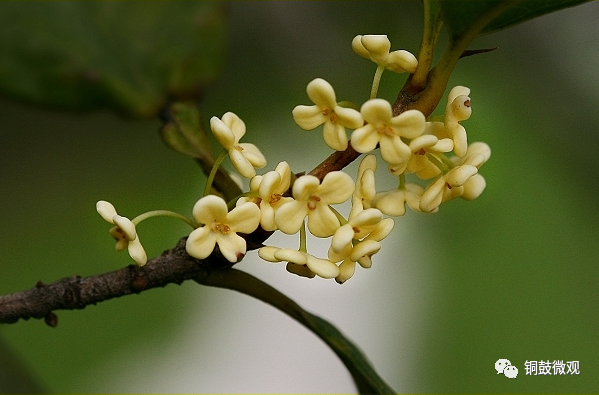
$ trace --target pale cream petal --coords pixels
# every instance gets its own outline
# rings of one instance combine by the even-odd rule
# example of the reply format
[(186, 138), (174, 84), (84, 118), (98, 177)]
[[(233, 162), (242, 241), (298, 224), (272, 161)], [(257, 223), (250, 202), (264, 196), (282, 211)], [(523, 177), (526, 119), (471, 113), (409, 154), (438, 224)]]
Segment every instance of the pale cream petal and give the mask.
[(339, 267), (335, 264), (327, 260), (319, 258), (309, 255), (307, 255), (306, 263), (308, 268), (313, 272), (319, 276), (323, 278), (333, 278), (339, 275)]
[(116, 214), (113, 218), (113, 223), (121, 229), (124, 233), (128, 240), (135, 240), (137, 236), (135, 226), (132, 221), (125, 217)]
[(395, 221), (391, 218), (384, 218), (378, 225), (364, 240), (369, 240), (380, 241), (387, 237), (390, 233), (395, 225)]
[(227, 234), (217, 233), (216, 236), (216, 241), (219, 246), (220, 251), (223, 256), (230, 262), (234, 263), (238, 262), (242, 259), (246, 252), (246, 243), (245, 239), (235, 233), (232, 232)]
[(410, 149), (412, 152), (416, 152), (422, 149), (433, 147), (440, 140), (436, 136), (427, 134), (416, 137), (409, 144)]
[(353, 131), (351, 135), (351, 143), (354, 149), (358, 152), (362, 153), (366, 153), (371, 151), (375, 149), (380, 140), (380, 135), (377, 131), (370, 123)]
[(415, 56), (411, 53), (405, 50), (397, 50), (390, 53), (386, 60), (385, 65), (386, 68), (397, 73), (401, 73), (405, 72), (414, 73), (418, 65), (418, 62)]
[(315, 237), (328, 237), (334, 234), (340, 225), (339, 221), (336, 216), (326, 204), (319, 203), (314, 210), (308, 210), (308, 229)]
[(398, 135), (388, 136), (385, 135), (381, 137), (380, 144), (380, 149), (381, 155), (384, 160), (390, 164), (395, 165), (394, 167), (398, 167), (401, 165), (405, 166), (410, 158), (412, 154), (412, 152), (407, 144), (404, 143)]
[(357, 262), (361, 258), (365, 256), (370, 256), (376, 253), (380, 250), (381, 246), (380, 242), (373, 240), (366, 240), (357, 244), (354, 248), (350, 256), (350, 260)]
[(412, 139), (417, 137), (423, 134), (426, 126), (426, 119), (423, 113), (417, 110), (408, 110), (393, 118), (392, 122), (395, 132), (400, 136)]
[(201, 224), (207, 224), (211, 225), (214, 221), (225, 222), (228, 211), (226, 202), (220, 197), (213, 195), (208, 195), (198, 200), (195, 204), (192, 211), (193, 216), (196, 221)]
[(452, 103), (456, 97), (461, 96), (459, 95), (464, 95), (468, 96), (470, 93), (470, 89), (466, 87), (462, 86), (454, 86), (456, 87), (452, 88), (448, 95), (448, 103)]
[(370, 59), (370, 53), (364, 46), (361, 41), (363, 36), (361, 35), (356, 35), (352, 41), (352, 48), (356, 53), (365, 58)]
[(471, 116), (472, 110), (470, 103), (470, 98), (464, 95), (460, 95), (453, 100), (451, 104), (450, 110), (452, 115), (455, 120), (460, 121), (467, 120)]
[(392, 116), (392, 109), (391, 105), (388, 101), (378, 98), (374, 98), (376, 99), (371, 99), (364, 103), (361, 108), (360, 111), (365, 121), (372, 125), (376, 129), (381, 123), (389, 125), (391, 124)]
[(348, 139), (345, 128), (344, 126), (338, 123), (333, 123), (329, 121), (325, 123), (323, 130), (323, 137), (326, 144), (331, 148), (337, 151), (343, 151), (347, 148), (348, 144)]
[(355, 262), (352, 261), (348, 259), (345, 259), (339, 266), (339, 274), (335, 279), (336, 283), (342, 284), (352, 277), (354, 275), (356, 266)]
[(236, 142), (235, 136), (232, 130), (222, 121), (218, 117), (214, 116), (210, 119), (210, 124), (211, 130), (213, 134), (221, 145), (227, 150), (231, 150)]
[(278, 186), (274, 189), (274, 193), (284, 194), (289, 188), (291, 177), (291, 170), (289, 165), (286, 161), (282, 161), (276, 166), (275, 171), (281, 175), (281, 180)]
[(447, 183), (453, 187), (462, 186), (466, 181), (468, 179), (472, 176), (478, 172), (478, 168), (474, 166), (470, 165), (463, 165), (455, 167), (451, 170), (445, 175), (445, 179)]
[(191, 232), (186, 242), (186, 251), (191, 256), (198, 259), (203, 259), (209, 256), (213, 251), (217, 241), (216, 233), (211, 230), (209, 226), (198, 228)]
[(106, 201), (98, 201), (96, 204), (96, 208), (97, 212), (101, 215), (104, 220), (112, 224), (114, 224), (113, 219), (113, 217), (117, 215), (117, 213), (113, 205), (110, 203)]
[(244, 155), (243, 153), (234, 148), (229, 151), (229, 155), (231, 162), (239, 173), (246, 178), (253, 178), (256, 174), (255, 169), (250, 162)]
[(144, 266), (147, 261), (147, 256), (145, 251), (138, 238), (137, 238), (129, 242), (128, 247), (128, 251), (131, 258), (135, 261), (138, 266)]
[(422, 211), (426, 213), (431, 212), (438, 208), (442, 201), (443, 195), (443, 191), (445, 188), (446, 181), (445, 181), (444, 177), (440, 177), (431, 184), (424, 192), (421, 198), (419, 206)]
[(339, 253), (345, 249), (349, 245), (351, 245), (352, 240), (354, 237), (355, 232), (352, 228), (351, 224), (348, 223), (338, 228), (335, 232), (332, 238), (331, 245), (332, 252)]
[(250, 202), (237, 206), (227, 214), (226, 223), (231, 227), (231, 232), (250, 233), (254, 231), (259, 226), (261, 212), (259, 207), (253, 203)]
[(379, 64), (384, 64), (388, 56), (391, 45), (389, 40), (386, 35), (365, 35), (361, 37), (361, 42), (364, 47), (369, 53), (372, 60)]
[(346, 201), (352, 195), (355, 185), (353, 179), (347, 174), (341, 171), (331, 171), (323, 178), (322, 182), (315, 192), (321, 199), (321, 203), (332, 204), (338, 204)]
[(260, 220), (260, 224), (263, 229), (267, 231), (273, 231), (277, 229), (275, 221), (275, 211), (273, 206), (263, 201), (262, 201), (260, 205), (260, 213), (261, 211)]
[(235, 114), (231, 112), (228, 112), (223, 115), (222, 120), (225, 125), (229, 127), (229, 128), (233, 133), (235, 137), (235, 143), (239, 142), (241, 138), (245, 135), (246, 131), (246, 127), (244, 122)]
[(364, 122), (361, 113), (356, 110), (352, 108), (348, 108), (339, 106), (334, 107), (334, 111), (338, 118), (337, 122), (347, 128), (354, 129), (363, 126)]
[(288, 234), (294, 234), (298, 232), (303, 224), (304, 220), (308, 213), (307, 203), (304, 201), (298, 201), (294, 200), (284, 204), (275, 212), (275, 223), (281, 232)]
[(264, 156), (258, 148), (258, 147), (253, 144), (249, 143), (241, 143), (236, 147), (237, 151), (241, 147), (241, 153), (251, 164), (255, 168), (261, 168), (265, 166), (267, 162)]
[(281, 174), (276, 171), (270, 171), (263, 175), (262, 181), (259, 186), (258, 191), (260, 197), (264, 200), (270, 200), (271, 196), (275, 193), (275, 190), (281, 182)]
[(317, 177), (310, 175), (304, 175), (296, 179), (294, 183), (292, 190), (292, 195), (296, 200), (303, 201), (307, 202), (310, 198), (316, 191), (320, 185), (320, 181)]
[(471, 177), (463, 184), (464, 190), (461, 197), (466, 200), (473, 200), (480, 196), (484, 190), (486, 186), (486, 182), (483, 176), (479, 174), (476, 174)]
[(300, 265), (306, 265), (307, 259), (307, 253), (287, 248), (282, 248), (274, 252), (274, 258), (282, 261), (286, 261), (294, 263)]
[(310, 82), (307, 86), (307, 93), (312, 102), (321, 108), (321, 110), (328, 109), (332, 111), (337, 105), (335, 93), (333, 88), (328, 82), (321, 78), (316, 78)]
[(405, 190), (392, 190), (379, 193), (377, 193), (372, 203), (373, 207), (378, 209), (385, 214), (391, 216), (402, 216), (406, 213), (405, 204)]
[(275, 252), (279, 250), (280, 248), (272, 246), (266, 246), (261, 248), (258, 251), (258, 255), (264, 260), (269, 262), (276, 263), (280, 262), (282, 261), (274, 257)]
[(315, 105), (311, 106), (302, 105), (298, 105), (292, 110), (293, 117), (295, 121), (302, 129), (306, 130), (310, 130), (314, 129), (322, 124), (328, 120), (327, 116), (323, 114), (323, 110), (318, 106)]

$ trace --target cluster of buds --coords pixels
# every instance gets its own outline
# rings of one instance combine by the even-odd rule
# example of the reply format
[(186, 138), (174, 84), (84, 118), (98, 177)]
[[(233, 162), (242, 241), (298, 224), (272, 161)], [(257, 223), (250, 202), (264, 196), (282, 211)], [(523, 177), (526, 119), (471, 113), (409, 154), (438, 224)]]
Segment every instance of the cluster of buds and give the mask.
[[(407, 205), (414, 211), (427, 213), (436, 212), (442, 203), (457, 197), (472, 201), (481, 194), (487, 184), (478, 171), (491, 155), (486, 143), (476, 142), (468, 145), (466, 131), (460, 122), (468, 119), (472, 112), (468, 88), (457, 86), (450, 90), (444, 116), (429, 121), (419, 110), (409, 110), (394, 116), (390, 102), (375, 96), (380, 75), (385, 69), (397, 72), (414, 72), (419, 64), (413, 55), (403, 50), (390, 52), (390, 43), (386, 36), (356, 36), (351, 45), (358, 54), (375, 62), (377, 67), (371, 98), (359, 107), (337, 102), (335, 91), (327, 81), (317, 78), (308, 84), (307, 93), (314, 105), (298, 105), (292, 112), (295, 122), (304, 130), (312, 130), (322, 125), (324, 141), (332, 150), (345, 151), (350, 143), (357, 152), (364, 154), (355, 180), (343, 171), (330, 171), (322, 180), (312, 175), (295, 176), (287, 162), (280, 162), (274, 170), (258, 176), (255, 169), (266, 166), (266, 159), (255, 145), (239, 142), (246, 132), (245, 124), (235, 113), (227, 112), (221, 118), (213, 117), (210, 121), (211, 130), (223, 149), (240, 175), (249, 179), (249, 190), (229, 205), (220, 196), (206, 194), (193, 207), (193, 220), (186, 220), (194, 229), (186, 241), (187, 254), (199, 259), (207, 258), (217, 245), (223, 257), (233, 264), (242, 259), (247, 249), (246, 240), (237, 233), (250, 234), (260, 227), (267, 231), (280, 231), (288, 235), (299, 234), (299, 249), (262, 246), (257, 255), (269, 262), (287, 262), (287, 270), (304, 277), (334, 278), (338, 283), (343, 283), (353, 276), (357, 265), (368, 269), (372, 264), (372, 256), (381, 249), (381, 241), (389, 235), (394, 225), (392, 217), (405, 215)], [(98, 212), (116, 227), (110, 231), (117, 240), (117, 250), (128, 246), (131, 255), (139, 265), (145, 264), (145, 255), (134, 228), (143, 215), (131, 221), (117, 215), (112, 206), (105, 202), (98, 202)], [(397, 178), (398, 186), (392, 190), (376, 192), (375, 177), (377, 159), (371, 152), (377, 148), (391, 175)], [(314, 237), (331, 239), (327, 257), (317, 257), (307, 252), (307, 229)], [(351, 199), (351, 209), (346, 218), (333, 207)], [(160, 215), (182, 216), (161, 210)], [(406, 176), (415, 178), (415, 182), (406, 182)]]

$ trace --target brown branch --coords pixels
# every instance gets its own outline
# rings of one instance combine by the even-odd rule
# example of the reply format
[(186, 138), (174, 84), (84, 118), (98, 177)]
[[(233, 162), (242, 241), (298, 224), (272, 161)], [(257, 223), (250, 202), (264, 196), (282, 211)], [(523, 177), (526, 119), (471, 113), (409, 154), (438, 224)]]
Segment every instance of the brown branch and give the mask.
[(179, 284), (186, 280), (203, 278), (215, 267), (223, 268), (223, 259), (218, 250), (205, 260), (198, 260), (191, 257), (185, 251), (185, 239), (182, 239), (176, 247), (151, 260), (143, 268), (132, 265), (109, 273), (86, 277), (74, 276), (62, 279), (47, 285), (40, 282), (32, 289), (8, 295), (0, 296), (0, 323), (14, 323), (20, 319), (39, 318), (45, 318), (49, 325), (53, 326), (50, 321), (56, 318), (52, 312), (56, 310), (67, 310), (82, 309), (89, 305), (126, 295), (139, 293), (145, 290), (165, 286), (172, 283)]

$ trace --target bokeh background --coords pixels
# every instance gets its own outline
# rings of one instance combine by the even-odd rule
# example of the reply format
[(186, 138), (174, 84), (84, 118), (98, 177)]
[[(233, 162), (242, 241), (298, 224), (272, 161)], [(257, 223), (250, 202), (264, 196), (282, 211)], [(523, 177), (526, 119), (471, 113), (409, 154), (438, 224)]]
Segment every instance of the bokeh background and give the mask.
[[(251, 252), (239, 266), (294, 298), (307, 309), (331, 321), (362, 348), (384, 379), (398, 392), (596, 392), (599, 388), (599, 233), (597, 204), (599, 129), (599, 43), (599, 2), (590, 2), (477, 39), (470, 48), (499, 47), (492, 53), (461, 59), (449, 84), (470, 86), (473, 114), (464, 124), (472, 141), (486, 141), (493, 150), (491, 160), (480, 169), (487, 181), (487, 191), (473, 203), (459, 200), (445, 204), (436, 215), (410, 213), (396, 220), (396, 227), (369, 270), (360, 270), (343, 286), (321, 279), (308, 280), (288, 274), (282, 265), (268, 264)], [(52, 392), (293, 392), (354, 393), (353, 381), (339, 360), (319, 339), (289, 318), (258, 301), (236, 293), (186, 283), (106, 302), (77, 311), (58, 311), (59, 325), (51, 329), (38, 319), (0, 326), (3, 381), (13, 380), (16, 361), (31, 377), (32, 388)], [(39, 280), (51, 282), (66, 276), (99, 274), (131, 264), (128, 255), (115, 253), (107, 224), (94, 212), (97, 199), (112, 201), (119, 212), (130, 217), (151, 209), (168, 209), (188, 214), (203, 188), (204, 178), (193, 161), (165, 147), (158, 136), (159, 120), (128, 120), (105, 110), (81, 114), (55, 111), (0, 99), (0, 294), (29, 289)], [(246, 141), (257, 143), (269, 161), (265, 172), (286, 159), (295, 172), (309, 171), (330, 153), (318, 131), (305, 132), (294, 124), (290, 112), (296, 104), (309, 104), (304, 87), (314, 77), (326, 78), (335, 88), (339, 99), (361, 103), (367, 98), (375, 65), (354, 54), (349, 43), (356, 34), (388, 34), (393, 47), (417, 52), (423, 15), (418, 1), (369, 2), (235, 2), (230, 4), (230, 50), (221, 78), (206, 91), (202, 107), (205, 120), (233, 110), (247, 123)], [(138, 228), (149, 257), (159, 254), (189, 232), (185, 225), (167, 218), (147, 220)], [(580, 361), (580, 376), (525, 376), (524, 361)], [(384, 73), (379, 96), (393, 101), (406, 76)], [(505, 357), (520, 370), (516, 380), (496, 374), (494, 362)], [(326, 242), (310, 238), (309, 246), (318, 255), (325, 256)], [(377, 189), (391, 189), (393, 182), (382, 170)], [(272, 241), (295, 247), (294, 237), (275, 237)]]

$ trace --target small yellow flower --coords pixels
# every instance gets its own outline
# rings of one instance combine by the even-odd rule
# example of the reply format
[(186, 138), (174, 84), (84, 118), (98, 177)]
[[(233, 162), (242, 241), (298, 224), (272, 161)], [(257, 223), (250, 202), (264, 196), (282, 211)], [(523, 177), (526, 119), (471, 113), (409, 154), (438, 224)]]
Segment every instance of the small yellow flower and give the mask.
[(197, 201), (193, 208), (193, 215), (197, 222), (204, 225), (192, 231), (186, 242), (186, 250), (189, 255), (198, 259), (204, 259), (212, 253), (217, 243), (223, 256), (230, 262), (237, 262), (246, 254), (246, 240), (236, 233), (251, 233), (258, 227), (260, 219), (260, 210), (257, 205), (251, 202), (247, 202), (239, 205), (228, 213), (226, 201), (216, 195), (208, 195)]
[(324, 123), (323, 136), (326, 144), (333, 149), (338, 151), (342, 151), (346, 149), (348, 145), (348, 139), (345, 128), (355, 129), (363, 125), (363, 120), (361, 114), (354, 109), (342, 107), (337, 104), (336, 97), (333, 87), (324, 79), (318, 78), (310, 82), (307, 87), (307, 93), (309, 97), (315, 105), (311, 106), (299, 105), (294, 108), (293, 113), (294, 119), (299, 126), (306, 130), (312, 130)]
[(298, 178), (293, 185), (292, 192), (294, 200), (286, 202), (275, 212), (275, 223), (280, 230), (287, 234), (296, 234), (303, 225), (304, 219), (308, 216), (308, 229), (316, 237), (330, 237), (340, 225), (338, 218), (328, 205), (344, 203), (352, 194), (354, 187), (354, 183), (350, 176), (340, 171), (334, 171), (327, 174), (321, 183), (317, 177), (310, 175), (305, 175)]
[(368, 101), (361, 107), (361, 112), (367, 124), (357, 129), (352, 133), (351, 142), (357, 152), (366, 153), (375, 149), (379, 144), (382, 158), (388, 163), (396, 167), (405, 167), (412, 153), (409, 147), (401, 138), (413, 139), (423, 134), (426, 124), (425, 116), (419, 110), (408, 110), (393, 118), (391, 105), (387, 100), (377, 98)]
[(117, 251), (121, 251), (127, 248), (130, 256), (135, 261), (138, 266), (142, 266), (146, 264), (147, 260), (147, 255), (137, 235), (135, 226), (132, 221), (125, 217), (118, 215), (113, 205), (106, 201), (98, 201), (96, 205), (97, 212), (108, 222), (116, 226), (110, 229), (110, 234), (117, 242), (115, 247)]
[(418, 62), (415, 56), (409, 52), (404, 50), (397, 50), (390, 53), (391, 44), (386, 35), (358, 35), (352, 41), (352, 47), (356, 53), (365, 58), (369, 59), (377, 64), (397, 73), (401, 73), (405, 72), (414, 73), (417, 67)]
[(246, 132), (246, 127), (243, 121), (235, 114), (231, 112), (228, 112), (223, 115), (222, 120), (216, 117), (212, 117), (210, 121), (211, 130), (216, 138), (223, 147), (228, 151), (231, 162), (243, 177), (250, 178), (256, 175), (255, 168), (263, 168), (266, 164), (266, 159), (257, 147), (253, 144), (239, 142)]

